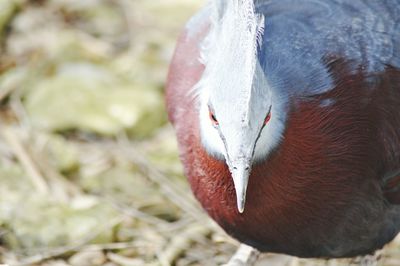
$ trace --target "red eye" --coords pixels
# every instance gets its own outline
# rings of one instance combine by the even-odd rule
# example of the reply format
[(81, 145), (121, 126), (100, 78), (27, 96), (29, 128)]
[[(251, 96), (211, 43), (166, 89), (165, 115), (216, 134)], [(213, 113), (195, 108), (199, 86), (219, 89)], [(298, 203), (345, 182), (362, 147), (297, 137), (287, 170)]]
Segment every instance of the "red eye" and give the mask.
[(271, 113), (270, 111), (265, 119), (264, 124), (265, 125), (270, 121), (271, 117)]
[(214, 114), (210, 109), (209, 111), (209, 115), (210, 119), (214, 125), (218, 125), (219, 123)]

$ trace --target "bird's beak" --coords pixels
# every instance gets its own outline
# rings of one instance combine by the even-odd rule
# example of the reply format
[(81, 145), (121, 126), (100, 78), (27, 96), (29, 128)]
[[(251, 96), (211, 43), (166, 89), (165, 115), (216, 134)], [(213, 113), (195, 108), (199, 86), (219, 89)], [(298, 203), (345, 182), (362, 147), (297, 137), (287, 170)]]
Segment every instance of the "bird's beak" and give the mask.
[(232, 175), (233, 180), (236, 193), (237, 205), (237, 206), (239, 213), (243, 213), (244, 212), (246, 197), (246, 192), (248, 184), (249, 177), (251, 169), (251, 160), (249, 159), (242, 158), (238, 160), (234, 160), (234, 161), (229, 163), (229, 168)]

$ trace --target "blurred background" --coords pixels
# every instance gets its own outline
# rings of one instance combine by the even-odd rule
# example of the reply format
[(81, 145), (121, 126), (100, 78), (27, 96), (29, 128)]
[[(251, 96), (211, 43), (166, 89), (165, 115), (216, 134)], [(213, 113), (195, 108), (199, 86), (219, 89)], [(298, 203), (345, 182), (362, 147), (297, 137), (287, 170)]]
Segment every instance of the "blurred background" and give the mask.
[[(0, 0), (0, 264), (17, 265), (108, 265), (220, 265), (227, 261), (237, 248), (238, 243), (225, 235), (202, 211), (190, 192), (179, 163), (174, 133), (166, 118), (163, 93), (168, 64), (172, 56), (176, 38), (185, 22), (206, 1), (196, 0)], [(260, 258), (259, 265), (355, 265), (357, 260), (302, 260), (290, 257), (270, 254)], [(399, 240), (385, 249), (380, 265), (400, 265)]]

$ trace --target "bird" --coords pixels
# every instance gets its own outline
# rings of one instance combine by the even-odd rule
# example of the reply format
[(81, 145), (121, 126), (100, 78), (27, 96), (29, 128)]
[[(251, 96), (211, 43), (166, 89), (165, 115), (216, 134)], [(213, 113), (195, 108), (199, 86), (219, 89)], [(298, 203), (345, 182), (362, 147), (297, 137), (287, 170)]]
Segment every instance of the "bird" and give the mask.
[(169, 70), (165, 91), (168, 116), (175, 130), (184, 171), (194, 195), (208, 215), (232, 237), (260, 251), (286, 254), (304, 258), (344, 258), (370, 254), (392, 241), (400, 230), (400, 0), (215, 0), (209, 2), (188, 21), (179, 37)]

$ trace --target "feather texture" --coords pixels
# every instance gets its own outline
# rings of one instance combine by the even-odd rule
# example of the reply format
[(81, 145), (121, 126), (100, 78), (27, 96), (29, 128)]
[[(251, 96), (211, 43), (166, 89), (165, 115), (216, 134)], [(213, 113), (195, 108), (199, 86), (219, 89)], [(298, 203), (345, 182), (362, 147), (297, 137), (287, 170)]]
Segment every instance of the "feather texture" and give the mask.
[[(260, 14), (256, 14), (253, 0), (218, 0), (209, 2), (212, 11), (210, 31), (202, 44), (201, 53), (201, 61), (206, 67), (204, 74), (199, 83), (194, 86), (194, 97), (205, 95), (208, 99), (210, 94), (217, 94), (222, 96), (228, 93), (234, 93), (243, 96), (240, 98), (245, 99), (241, 104), (248, 106), (251, 98), (252, 87), (257, 61), (257, 47), (261, 43), (264, 30), (264, 16)], [(236, 75), (236, 79), (232, 79), (232, 73), (221, 73), (221, 66), (226, 64), (237, 65), (237, 71), (241, 75)], [(248, 110), (248, 107), (243, 109)]]

